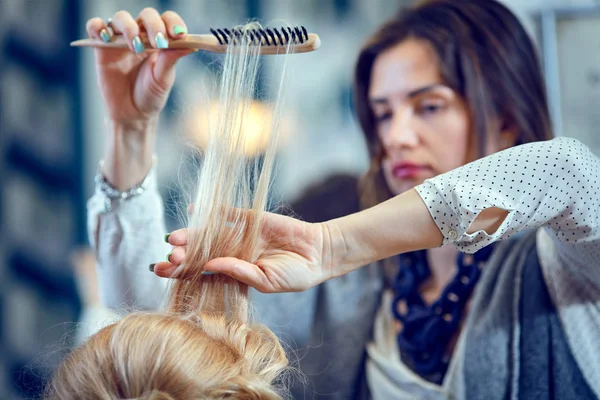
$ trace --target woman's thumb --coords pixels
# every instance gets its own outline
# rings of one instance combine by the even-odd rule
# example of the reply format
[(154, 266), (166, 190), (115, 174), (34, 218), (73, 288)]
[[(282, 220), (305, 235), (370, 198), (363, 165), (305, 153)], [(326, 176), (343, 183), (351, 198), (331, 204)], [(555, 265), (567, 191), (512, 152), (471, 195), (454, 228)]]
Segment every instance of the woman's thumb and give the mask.
[(181, 58), (195, 51), (192, 49), (180, 49), (176, 50), (164, 50), (160, 51), (155, 62), (153, 74), (156, 81), (168, 87), (168, 86), (172, 85), (175, 78), (175, 63)]

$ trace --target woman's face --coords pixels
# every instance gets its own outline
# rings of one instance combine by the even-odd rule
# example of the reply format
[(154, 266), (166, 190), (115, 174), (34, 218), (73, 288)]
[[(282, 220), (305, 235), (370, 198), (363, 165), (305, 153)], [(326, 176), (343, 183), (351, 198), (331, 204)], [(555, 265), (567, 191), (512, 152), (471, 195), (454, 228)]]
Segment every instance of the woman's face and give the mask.
[(470, 117), (465, 103), (458, 94), (443, 83), (435, 54), (427, 42), (414, 39), (408, 39), (377, 56), (373, 66), (369, 94), (369, 101), (376, 120), (378, 135), (383, 147), (382, 169), (389, 188), (394, 195), (407, 191), (425, 180), (458, 167), (475, 158), (475, 147), (470, 139)]

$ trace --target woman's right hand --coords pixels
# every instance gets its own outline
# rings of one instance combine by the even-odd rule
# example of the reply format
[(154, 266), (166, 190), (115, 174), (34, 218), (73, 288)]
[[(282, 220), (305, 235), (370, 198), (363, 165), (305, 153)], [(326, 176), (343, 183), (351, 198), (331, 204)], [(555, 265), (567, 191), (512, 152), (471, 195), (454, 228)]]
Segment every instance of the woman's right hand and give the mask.
[[(163, 48), (167, 45), (167, 38), (182, 39), (187, 33), (186, 25), (181, 17), (173, 11), (167, 11), (161, 15), (154, 8), (144, 8), (135, 20), (127, 11), (119, 11), (112, 17), (111, 27), (114, 33), (123, 36), (129, 44), (129, 49), (116, 49), (94, 48), (95, 54), (98, 83), (108, 112), (108, 116), (112, 123), (128, 126), (138, 122), (145, 122), (156, 118), (165, 105), (175, 78), (175, 64), (178, 59), (194, 50), (173, 50), (149, 51), (135, 45), (141, 35), (147, 35), (154, 49)], [(86, 29), (90, 37), (99, 39), (106, 38), (109, 30), (105, 21), (99, 18), (92, 18), (87, 22)]]

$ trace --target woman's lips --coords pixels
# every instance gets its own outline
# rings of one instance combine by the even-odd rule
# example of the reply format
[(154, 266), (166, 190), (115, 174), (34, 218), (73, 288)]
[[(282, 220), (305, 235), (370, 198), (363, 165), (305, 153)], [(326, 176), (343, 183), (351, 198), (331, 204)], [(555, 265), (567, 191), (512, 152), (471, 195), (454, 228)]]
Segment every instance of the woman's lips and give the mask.
[(392, 173), (395, 178), (404, 179), (413, 179), (431, 171), (429, 167), (425, 165), (421, 165), (410, 163), (400, 163), (393, 166)]

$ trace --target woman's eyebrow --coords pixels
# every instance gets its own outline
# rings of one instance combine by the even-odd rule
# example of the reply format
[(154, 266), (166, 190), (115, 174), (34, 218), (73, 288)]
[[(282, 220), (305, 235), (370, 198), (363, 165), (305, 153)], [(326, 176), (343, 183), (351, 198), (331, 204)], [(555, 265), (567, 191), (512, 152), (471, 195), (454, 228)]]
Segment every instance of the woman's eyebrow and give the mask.
[[(406, 97), (411, 99), (420, 95), (427, 92), (432, 91), (439, 88), (447, 88), (447, 86), (440, 84), (432, 84), (419, 88), (415, 89), (409, 92)], [(379, 104), (388, 104), (388, 100), (387, 97), (374, 97), (369, 99), (369, 101), (372, 105)]]
[(428, 85), (421, 88), (416, 89), (412, 91), (407, 94), (407, 98), (413, 98), (418, 96), (424, 93), (435, 90), (436, 89), (442, 88), (446, 88), (448, 87), (442, 84), (430, 84), (432, 85)]

